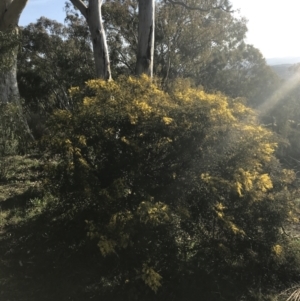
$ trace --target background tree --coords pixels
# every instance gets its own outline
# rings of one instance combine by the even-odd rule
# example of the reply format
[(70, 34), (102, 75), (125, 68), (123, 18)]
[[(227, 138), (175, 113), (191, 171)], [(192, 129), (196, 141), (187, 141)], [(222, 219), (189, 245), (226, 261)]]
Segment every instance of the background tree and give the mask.
[[(157, 25), (156, 72), (164, 78), (189, 77), (195, 79), (197, 84), (203, 84), (203, 86), (213, 78), (218, 69), (223, 68), (222, 64), (226, 64), (229, 52), (242, 42), (245, 36), (246, 30), (245, 20), (234, 18), (232, 14), (219, 10), (204, 11), (196, 10), (190, 10), (178, 5), (163, 4), (158, 8), (157, 17)], [(210, 1), (207, 5), (212, 6), (215, 1)]]
[[(243, 97), (247, 99), (247, 104), (257, 108), (274, 93), (280, 85), (281, 80), (266, 62), (259, 50), (250, 45), (242, 43), (228, 54), (226, 65), (225, 64), (214, 73), (214, 77), (209, 81), (204, 80), (203, 84), (205, 88), (212, 91), (214, 90), (218, 90), (232, 97)], [(215, 65), (218, 65), (217, 60)]]
[[(241, 96), (246, 97), (252, 106), (258, 105), (265, 98), (269, 96), (279, 83), (276, 76), (267, 65), (259, 51), (251, 46), (246, 44), (244, 40), (247, 31), (246, 20), (237, 17), (230, 12), (219, 9), (208, 9), (217, 5), (213, 0), (201, 5), (204, 11), (188, 9), (181, 5), (175, 5), (163, 2), (156, 5), (156, 16), (154, 74), (160, 77), (165, 84), (178, 77), (191, 78), (196, 85), (202, 85), (208, 91), (221, 91), (233, 97)], [(136, 34), (138, 25), (138, 16), (137, 1), (108, 1), (104, 8), (104, 18), (108, 34), (108, 43), (111, 50), (112, 62), (115, 71), (124, 74), (134, 74), (135, 66), (135, 55), (138, 45), (138, 38)], [(252, 89), (246, 89), (249, 85)]]
[[(16, 74), (17, 70), (17, 61), (18, 45), (11, 45), (11, 47), (6, 48), (1, 45), (1, 61), (10, 62), (5, 71), (0, 70), (0, 103), (7, 103), (16, 100), (19, 96)], [(10, 0), (6, 1), (0, 1), (0, 27), (1, 39), (5, 35), (13, 35), (18, 36), (19, 31), (18, 26), (19, 19), (22, 12), (28, 0)]]
[(290, 67), (291, 77), (281, 82), (273, 93), (262, 106), (263, 110), (261, 118), (263, 123), (267, 125), (271, 129), (281, 138), (280, 146), (278, 152), (278, 156), (283, 164), (289, 168), (292, 168), (296, 172), (300, 172), (300, 146), (299, 142), (300, 134), (300, 116), (299, 112), (300, 106), (300, 80), (299, 65), (296, 64)]
[(123, 1), (107, 1), (105, 6), (103, 8), (103, 16), (108, 34), (108, 43), (111, 57), (112, 71), (116, 76), (123, 74), (124, 75), (134, 75), (136, 71), (136, 59), (138, 40), (138, 1), (134, 0), (127, 0)]
[[(136, 73), (139, 75), (143, 73), (147, 74), (152, 77), (153, 73), (154, 44), (155, 28), (155, 1), (151, 1), (139, 0), (139, 20), (138, 43), (137, 60)], [(219, 0), (217, 1), (206, 1), (195, 6), (193, 3), (189, 3), (178, 1), (168, 1), (174, 5), (178, 5), (182, 6), (186, 9), (195, 11), (195, 10), (209, 14), (213, 10), (220, 10), (227, 11), (230, 7), (228, 0)]]
[(25, 104), (28, 120), (36, 138), (40, 137), (45, 122), (48, 116), (57, 108), (72, 110), (76, 104), (72, 102), (68, 90), (73, 86), (81, 86), (89, 79), (95, 77), (93, 53), (91, 47), (90, 35), (85, 23), (81, 18), (69, 14), (64, 25), (52, 20), (41, 17), (36, 23), (32, 23), (23, 28), (22, 39), (22, 50), (18, 57), (18, 80), (21, 97), (25, 100)]

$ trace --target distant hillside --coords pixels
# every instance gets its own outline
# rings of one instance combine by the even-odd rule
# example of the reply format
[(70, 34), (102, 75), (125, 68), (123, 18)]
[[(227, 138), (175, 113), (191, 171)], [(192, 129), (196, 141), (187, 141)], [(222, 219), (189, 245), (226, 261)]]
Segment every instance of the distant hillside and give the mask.
[(293, 74), (291, 70), (290, 69), (291, 66), (295, 64), (300, 63), (300, 57), (284, 57), (280, 58), (267, 58), (266, 61), (267, 63), (278, 75), (280, 77), (283, 79), (289, 79), (292, 75)]
[(285, 57), (281, 58), (267, 58), (266, 60), (267, 64), (271, 66), (276, 65), (278, 65), (295, 64), (300, 62), (300, 57)]
[(283, 79), (287, 79), (291, 77), (292, 73), (290, 69), (290, 67), (294, 64), (282, 64), (278, 65), (272, 65), (270, 66), (276, 73), (279, 77)]

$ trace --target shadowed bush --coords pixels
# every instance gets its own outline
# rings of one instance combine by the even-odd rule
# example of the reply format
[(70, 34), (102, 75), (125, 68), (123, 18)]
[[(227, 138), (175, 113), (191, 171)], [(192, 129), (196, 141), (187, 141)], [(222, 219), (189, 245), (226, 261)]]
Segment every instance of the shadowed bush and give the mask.
[(89, 81), (84, 89), (71, 88), (71, 97), (78, 106), (72, 113), (65, 110), (57, 110), (49, 121), (49, 136), (43, 140), (57, 160), (55, 165), (49, 165), (49, 183), (55, 193), (59, 193), (62, 208), (74, 208), (86, 225), (86, 234), (99, 247), (99, 261), (101, 265), (98, 287), (103, 294), (112, 293), (116, 299), (128, 300), (134, 298), (162, 300), (167, 297), (176, 300), (198, 300), (199, 295), (208, 300), (230, 300), (247, 296), (248, 300), (261, 300), (257, 296), (268, 293), (275, 285), (279, 287), (298, 274), (298, 258), (291, 255), (289, 242), (280, 230), (287, 221), (294, 218), (291, 209), (294, 196), (292, 188), (296, 175), (291, 171), (282, 169), (273, 154), (276, 148), (276, 141), (272, 134), (258, 124), (255, 112), (245, 106), (237, 99), (231, 99), (219, 94), (207, 94), (201, 90), (191, 87), (186, 81), (178, 80), (167, 94), (147, 77), (135, 78), (120, 77), (116, 82), (108, 82), (96, 80)]

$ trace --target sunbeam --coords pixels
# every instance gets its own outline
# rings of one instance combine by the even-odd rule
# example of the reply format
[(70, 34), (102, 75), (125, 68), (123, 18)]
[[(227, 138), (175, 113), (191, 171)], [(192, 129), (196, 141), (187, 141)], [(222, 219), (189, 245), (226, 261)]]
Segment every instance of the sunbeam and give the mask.
[(278, 102), (282, 101), (287, 94), (294, 89), (300, 84), (300, 74), (299, 72), (295, 72), (295, 74), (282, 85), (267, 99), (260, 105), (256, 108), (259, 111), (263, 114), (265, 114), (273, 109)]

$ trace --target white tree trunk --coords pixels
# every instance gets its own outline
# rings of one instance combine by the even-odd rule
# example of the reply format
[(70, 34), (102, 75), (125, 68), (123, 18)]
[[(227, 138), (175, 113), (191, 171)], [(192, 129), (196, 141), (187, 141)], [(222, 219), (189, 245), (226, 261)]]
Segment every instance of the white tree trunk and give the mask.
[(102, 79), (111, 80), (111, 74), (109, 56), (108, 49), (104, 27), (102, 21), (101, 8), (104, 0), (89, 0), (87, 7), (81, 0), (70, 0), (74, 6), (78, 8), (85, 18), (88, 24), (92, 39), (93, 45), (93, 52), (95, 61), (96, 73), (97, 77)]
[(92, 39), (94, 56), (96, 68), (96, 73), (97, 77), (110, 80), (111, 78), (110, 62), (109, 59), (108, 49), (105, 32), (102, 21), (101, 8), (102, 4), (102, 0), (89, 0), (89, 5), (87, 13), (87, 19)]
[[(13, 57), (14, 61), (11, 65), (10, 68), (4, 71), (0, 71), (0, 103), (8, 103), (17, 101), (19, 98), (19, 92), (17, 82), (17, 51), (13, 50), (14, 52)], [(10, 57), (11, 59), (11, 54)]]
[(152, 77), (153, 75), (153, 68), (154, 46), (155, 22), (155, 0), (139, 0), (139, 18), (138, 41), (137, 57), (136, 72), (137, 75), (146, 74)]
[[(9, 67), (4, 70), (0, 71), (0, 103), (8, 103), (17, 100), (19, 97), (19, 93), (18, 89), (16, 72), (17, 68), (17, 47), (14, 47), (11, 52), (6, 54), (1, 54), (9, 56), (8, 62), (10, 61)], [(18, 24), (20, 16), (27, 3), (28, 0), (0, 0), (0, 32), (4, 33), (10, 32), (14, 32), (18, 33)]]

